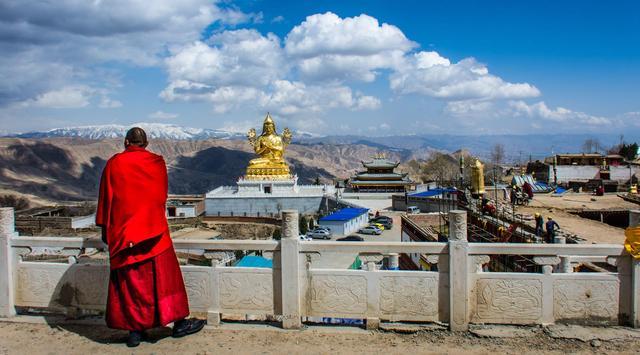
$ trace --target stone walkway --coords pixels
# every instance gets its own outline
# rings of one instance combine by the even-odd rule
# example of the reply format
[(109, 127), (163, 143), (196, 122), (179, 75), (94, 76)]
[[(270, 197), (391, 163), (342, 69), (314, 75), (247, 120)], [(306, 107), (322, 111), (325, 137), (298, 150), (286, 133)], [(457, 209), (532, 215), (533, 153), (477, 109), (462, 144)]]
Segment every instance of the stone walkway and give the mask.
[(156, 330), (150, 334), (151, 343), (144, 343), (133, 351), (123, 344), (127, 333), (108, 329), (97, 324), (73, 325), (66, 324), (49, 325), (43, 319), (27, 318), (30, 323), (0, 322), (0, 354), (129, 354), (133, 353), (148, 354), (178, 353), (183, 354), (312, 354), (342, 353), (355, 354), (422, 354), (427, 353), (450, 354), (537, 354), (544, 353), (551, 354), (584, 353), (629, 354), (636, 353), (640, 346), (640, 334), (638, 330), (618, 327), (598, 328), (570, 326), (534, 327), (494, 326), (476, 326), (469, 332), (453, 333), (438, 324), (423, 326), (400, 324), (386, 324), (381, 331), (368, 331), (358, 328), (327, 326), (310, 326), (301, 331), (283, 330), (269, 325), (237, 323), (225, 323), (219, 328), (208, 327), (201, 333), (182, 339), (172, 339), (168, 328)]

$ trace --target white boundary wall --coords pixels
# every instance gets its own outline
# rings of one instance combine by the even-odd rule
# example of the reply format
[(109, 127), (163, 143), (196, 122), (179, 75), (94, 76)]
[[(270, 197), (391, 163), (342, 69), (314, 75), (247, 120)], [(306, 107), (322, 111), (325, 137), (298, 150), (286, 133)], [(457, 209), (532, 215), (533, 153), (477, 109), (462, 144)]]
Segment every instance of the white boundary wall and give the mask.
[[(557, 179), (558, 183), (566, 183), (570, 181), (586, 181), (591, 179), (595, 179), (600, 170), (599, 166), (562, 165), (561, 165), (556, 166), (557, 172)], [(610, 179), (621, 182), (627, 182), (630, 178), (632, 174), (636, 174), (640, 171), (639, 167), (631, 166), (631, 172), (628, 166), (609, 166)], [(549, 165), (549, 183), (553, 183), (553, 166)]]
[[(212, 325), (220, 322), (221, 314), (273, 316), (281, 321), (284, 328), (300, 328), (305, 317), (360, 318), (367, 320), (367, 328), (376, 328), (381, 320), (429, 322), (447, 322), (452, 330), (465, 330), (470, 323), (533, 324), (571, 323), (640, 326), (640, 262), (627, 255), (622, 245), (532, 244), (468, 243), (466, 239), (466, 212), (450, 211), (451, 240), (447, 243), (440, 243), (299, 241), (297, 211), (283, 211), (283, 237), (281, 241), (175, 240), (174, 245), (179, 250), (203, 250), (213, 261), (213, 267), (182, 266), (192, 313), (206, 315)], [(45, 308), (72, 316), (87, 310), (104, 310), (109, 272), (107, 265), (78, 263), (76, 257), (82, 248), (103, 248), (101, 241), (78, 238), (43, 237), (20, 237), (14, 231), (14, 214), (11, 208), (1, 208), (0, 213), (0, 317), (14, 317), (17, 308), (30, 307)], [(416, 253), (429, 255), (429, 259), (438, 265), (438, 272), (408, 271), (375, 271), (375, 262), (392, 253)], [(217, 265), (215, 258), (223, 251), (260, 250), (274, 253), (274, 268), (236, 268)], [(482, 271), (482, 266), (490, 261), (488, 255), (532, 255), (537, 264), (542, 265), (543, 273), (494, 273)], [(319, 269), (315, 266), (322, 253), (339, 251), (359, 254), (368, 270)], [(64, 247), (69, 256), (68, 264), (22, 261), (22, 257), (35, 247)], [(570, 273), (570, 260), (605, 261), (618, 268), (616, 273)], [(633, 212), (632, 225), (638, 224), (639, 212)]]

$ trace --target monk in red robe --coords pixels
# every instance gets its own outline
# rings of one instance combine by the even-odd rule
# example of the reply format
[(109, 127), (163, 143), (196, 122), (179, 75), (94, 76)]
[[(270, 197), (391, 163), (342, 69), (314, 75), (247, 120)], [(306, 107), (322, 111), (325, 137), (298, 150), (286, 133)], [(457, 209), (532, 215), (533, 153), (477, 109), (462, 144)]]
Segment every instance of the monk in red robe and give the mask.
[(168, 184), (166, 165), (163, 158), (146, 150), (148, 143), (145, 131), (137, 127), (128, 131), (124, 142), (125, 150), (109, 159), (102, 174), (95, 224), (102, 228), (102, 240), (108, 245), (110, 258), (110, 277), (106, 316), (107, 326), (130, 331), (127, 346), (134, 347), (140, 344), (145, 330), (174, 323), (173, 336), (180, 337), (200, 331), (205, 325), (205, 320), (185, 319), (189, 314), (188, 300), (182, 276), (170, 236), (165, 213)]

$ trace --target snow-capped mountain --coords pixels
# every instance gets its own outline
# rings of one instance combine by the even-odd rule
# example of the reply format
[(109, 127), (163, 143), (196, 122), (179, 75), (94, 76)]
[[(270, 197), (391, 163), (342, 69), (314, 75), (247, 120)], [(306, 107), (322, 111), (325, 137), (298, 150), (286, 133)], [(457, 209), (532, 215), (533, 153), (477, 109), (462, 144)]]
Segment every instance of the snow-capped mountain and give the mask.
[[(154, 123), (148, 123), (142, 122), (129, 125), (124, 125), (112, 124), (57, 128), (45, 131), (37, 131), (15, 134), (8, 134), (5, 132), (0, 132), (0, 137), (33, 138), (74, 137), (96, 140), (111, 138), (123, 138), (126, 134), (127, 130), (136, 126), (144, 129), (150, 139), (196, 140), (203, 140), (212, 138), (217, 139), (245, 139), (246, 133), (233, 132), (217, 129), (209, 129), (186, 127), (179, 126), (174, 124)], [(303, 131), (293, 131), (293, 137), (295, 141), (322, 137), (318, 135)]]
[(75, 137), (98, 140), (108, 138), (119, 138), (124, 137), (128, 129), (135, 126), (143, 128), (146, 132), (149, 138), (156, 139), (193, 140), (200, 140), (212, 138), (223, 139), (233, 139), (244, 138), (246, 134), (220, 130), (199, 128), (183, 127), (174, 124), (152, 123), (133, 123), (135, 124), (125, 126), (115, 124), (58, 128), (45, 131), (36, 131), (11, 135), (12, 137), (25, 138)]

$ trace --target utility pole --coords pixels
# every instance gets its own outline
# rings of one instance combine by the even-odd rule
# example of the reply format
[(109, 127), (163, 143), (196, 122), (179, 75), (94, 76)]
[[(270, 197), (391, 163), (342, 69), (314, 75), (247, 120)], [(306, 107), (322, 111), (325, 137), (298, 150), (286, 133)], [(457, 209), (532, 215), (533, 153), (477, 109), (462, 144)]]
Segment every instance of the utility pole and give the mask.
[(519, 153), (519, 157), (518, 164), (521, 165), (522, 165), (522, 150), (520, 150)]
[(459, 161), (460, 169), (460, 189), (463, 190), (464, 190), (464, 157), (461, 153)]
[(551, 153), (553, 157), (553, 175), (554, 187), (557, 186), (557, 157), (554, 152), (554, 146), (552, 145), (551, 149)]
[(494, 166), (493, 171), (494, 189), (494, 200), (497, 208), (498, 201), (497, 200), (497, 179), (496, 170), (496, 166)]

